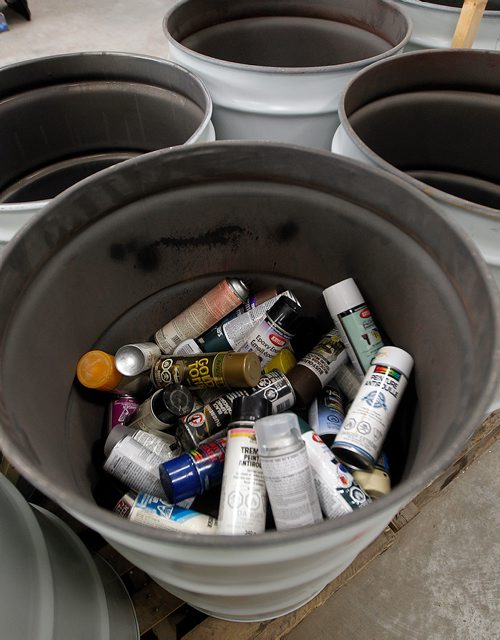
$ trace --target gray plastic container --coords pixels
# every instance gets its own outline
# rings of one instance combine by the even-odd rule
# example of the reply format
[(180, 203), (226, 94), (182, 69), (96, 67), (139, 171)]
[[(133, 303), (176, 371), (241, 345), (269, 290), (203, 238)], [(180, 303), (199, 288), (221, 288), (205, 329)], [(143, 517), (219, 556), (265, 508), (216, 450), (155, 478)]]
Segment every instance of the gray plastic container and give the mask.
[[(62, 194), (6, 249), (0, 275), (0, 415), (2, 448), (25, 476), (80, 520), (101, 533), (115, 548), (177, 596), (212, 615), (239, 620), (265, 619), (283, 614), (305, 603), (352, 562), (356, 555), (380, 533), (397, 511), (454, 459), (477, 428), (499, 379), (500, 304), (489, 271), (468, 238), (439, 214), (435, 203), (397, 177), (330, 154), (281, 145), (225, 142), (157, 152), (104, 171)], [(389, 495), (350, 515), (302, 529), (251, 536), (200, 536), (144, 528), (96, 505), (105, 403), (74, 385), (75, 366), (82, 353), (95, 346), (113, 352), (121, 345), (145, 338), (226, 275), (251, 279), (256, 290), (278, 284), (293, 290), (307, 312), (329, 321), (322, 299), (322, 289), (351, 275), (392, 342), (414, 356), (416, 405), (408, 387), (406, 418), (393, 428), (396, 487)]]

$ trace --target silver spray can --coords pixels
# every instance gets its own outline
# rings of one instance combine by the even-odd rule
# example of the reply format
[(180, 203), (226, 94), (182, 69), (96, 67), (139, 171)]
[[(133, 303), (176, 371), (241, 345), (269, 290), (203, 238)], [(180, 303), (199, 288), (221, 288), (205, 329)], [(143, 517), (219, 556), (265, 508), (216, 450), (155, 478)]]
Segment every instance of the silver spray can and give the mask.
[(322, 518), (321, 510), (304, 442), (301, 437), (301, 433), (297, 415), (289, 413), (285, 413), (263, 418), (255, 422), (258, 447), (268, 495), (277, 529), (282, 530), (296, 528), (321, 522)]
[(161, 457), (149, 450), (128, 435), (118, 442), (109, 455), (104, 465), (104, 470), (112, 475), (134, 491), (164, 497), (164, 493), (159, 476), (159, 466), (163, 461)]
[(171, 435), (158, 431), (154, 432), (152, 431), (148, 432), (124, 426), (117, 426), (107, 437), (104, 447), (104, 452), (105, 456), (109, 455), (118, 442), (127, 436), (138, 442), (147, 449), (162, 458), (163, 461), (171, 459), (181, 454), (182, 451), (175, 437)]
[(247, 300), (249, 292), (244, 282), (235, 278), (227, 278), (219, 283), (202, 297), (157, 331), (154, 337), (155, 341), (165, 354), (171, 354), (181, 342), (190, 338), (197, 338), (243, 302)]
[(155, 363), (162, 354), (160, 348), (154, 343), (136, 343), (125, 345), (119, 348), (115, 355), (115, 365), (119, 372), (126, 376), (134, 376), (139, 374), (152, 368)]
[(271, 404), (262, 398), (241, 397), (235, 399), (233, 403), (231, 422), (227, 434), (227, 440), (218, 519), (219, 525), (218, 533), (233, 535), (253, 535), (265, 532), (267, 496), (253, 425), (257, 419), (267, 416), (271, 411)]
[(331, 451), (318, 435), (310, 429), (302, 433), (313, 474), (314, 481), (323, 513), (328, 518), (336, 518), (351, 512), (371, 502), (370, 498), (356, 482), (348, 469), (336, 459)]
[(413, 367), (413, 358), (405, 351), (399, 348), (386, 346), (379, 350), (365, 376), (361, 386), (348, 412), (332, 447), (332, 451), (342, 462), (355, 469), (368, 469), (374, 466), (381, 452), (384, 441)]

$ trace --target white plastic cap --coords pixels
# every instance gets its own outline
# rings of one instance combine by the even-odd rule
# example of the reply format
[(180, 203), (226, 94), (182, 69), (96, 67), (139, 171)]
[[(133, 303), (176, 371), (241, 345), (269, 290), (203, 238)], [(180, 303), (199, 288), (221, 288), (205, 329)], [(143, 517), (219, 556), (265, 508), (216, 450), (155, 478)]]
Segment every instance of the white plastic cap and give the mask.
[(265, 417), (255, 421), (254, 426), (257, 438), (259, 454), (265, 457), (279, 455), (287, 453), (301, 447), (303, 443), (298, 419), (296, 415), (291, 413), (283, 413)]
[(414, 361), (411, 355), (402, 349), (394, 346), (384, 346), (376, 354), (372, 361), (372, 365), (376, 364), (389, 366), (401, 372), (408, 378), (413, 368)]
[(336, 316), (343, 312), (353, 308), (365, 302), (362, 295), (353, 278), (349, 278), (329, 287), (322, 292), (328, 309), (334, 321)]

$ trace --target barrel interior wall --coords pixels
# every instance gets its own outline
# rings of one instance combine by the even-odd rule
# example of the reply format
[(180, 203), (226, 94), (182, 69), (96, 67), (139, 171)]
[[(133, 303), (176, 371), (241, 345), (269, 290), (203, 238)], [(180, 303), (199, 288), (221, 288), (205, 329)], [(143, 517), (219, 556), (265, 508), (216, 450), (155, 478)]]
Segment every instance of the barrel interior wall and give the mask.
[(378, 55), (399, 44), (408, 32), (405, 18), (392, 7), (383, 2), (363, 0), (355, 5), (345, 0), (333, 2), (317, 1), (307, 3), (275, 1), (256, 3), (246, 1), (218, 3), (211, 0), (207, 2), (192, 2), (178, 6), (167, 19), (166, 27), (176, 41), (194, 51), (217, 59), (244, 64), (274, 67), (309, 67), (335, 65), (364, 59)]
[[(320, 307), (322, 287), (354, 275), (391, 340), (414, 355), (418, 367), (417, 390), (425, 409), (409, 440), (403, 442), (416, 471), (449, 439), (455, 413), (470, 397), (458, 398), (458, 389), (465, 387), (474, 393), (474, 386), (461, 366), (464, 357), (457, 345), (471, 340), (458, 298), (452, 295), (444, 273), (428, 256), (424, 248), (378, 214), (348, 200), (295, 185), (252, 181), (236, 183), (232, 181), (172, 190), (135, 201), (85, 227), (48, 259), (22, 299), (3, 358), (5, 393), (13, 402), (8, 409), (19, 432), (13, 439), (29, 439), (28, 456), (49, 477), (87, 496), (95, 479), (91, 457), (102, 428), (104, 406), (72, 388), (76, 362), (82, 353), (96, 344), (113, 350), (129, 340), (145, 338), (225, 274), (241, 275), (265, 284), (281, 283), (292, 286), (312, 314)], [(36, 400), (24, 398), (25, 363), (30, 361), (30, 375), (40, 383)], [(437, 380), (433, 370), (439, 365), (447, 373)], [(452, 401), (446, 407), (439, 401), (443, 394)], [(27, 436), (24, 425), (38, 424)], [(52, 465), (55, 450), (63, 462)], [(36, 329), (44, 322), (44, 341)], [(90, 212), (91, 201), (84, 206)], [(411, 429), (409, 421), (402, 428)]]

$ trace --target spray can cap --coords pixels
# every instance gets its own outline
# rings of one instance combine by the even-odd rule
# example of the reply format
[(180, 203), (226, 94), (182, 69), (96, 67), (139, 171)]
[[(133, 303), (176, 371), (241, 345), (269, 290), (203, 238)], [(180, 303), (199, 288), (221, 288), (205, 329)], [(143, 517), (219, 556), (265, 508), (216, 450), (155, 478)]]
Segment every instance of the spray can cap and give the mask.
[(281, 296), (267, 312), (268, 319), (281, 327), (285, 331), (293, 335), (298, 331), (302, 323), (301, 310), (300, 304), (286, 296)]
[(253, 422), (259, 419), (270, 415), (272, 411), (272, 405), (267, 399), (260, 397), (244, 396), (235, 398), (232, 404), (231, 423), (244, 421)]
[(123, 377), (117, 369), (115, 365), (115, 361), (113, 356), (101, 350), (93, 350), (84, 354), (77, 363), (77, 377), (80, 383), (87, 388), (96, 389), (104, 391), (112, 391), (119, 385)]
[(397, 370), (404, 374), (408, 378), (413, 368), (414, 361), (411, 355), (402, 349), (394, 346), (385, 346), (380, 349), (372, 360), (372, 364), (383, 365), (388, 366)]
[(194, 397), (188, 387), (184, 385), (175, 383), (167, 387), (160, 396), (162, 398), (165, 409), (175, 416), (180, 417), (190, 413), (194, 404)]
[(162, 486), (168, 500), (174, 504), (186, 499), (196, 496), (202, 492), (201, 482), (191, 455), (187, 454), (183, 454), (159, 465), (159, 473)]
[(281, 414), (273, 415), (257, 420), (254, 425), (257, 438), (257, 442), (260, 455), (267, 457), (285, 454), (294, 451), (303, 445), (298, 417), (292, 413), (283, 413)]
[(363, 297), (353, 278), (349, 278), (329, 287), (323, 291), (323, 296), (327, 307), (333, 319), (338, 315), (343, 312), (364, 303)]
[(297, 362), (295, 356), (289, 349), (285, 347), (278, 352), (272, 359), (264, 368), (264, 373), (268, 373), (274, 369), (278, 369), (279, 371), (286, 375), (295, 366)]

